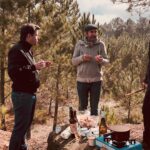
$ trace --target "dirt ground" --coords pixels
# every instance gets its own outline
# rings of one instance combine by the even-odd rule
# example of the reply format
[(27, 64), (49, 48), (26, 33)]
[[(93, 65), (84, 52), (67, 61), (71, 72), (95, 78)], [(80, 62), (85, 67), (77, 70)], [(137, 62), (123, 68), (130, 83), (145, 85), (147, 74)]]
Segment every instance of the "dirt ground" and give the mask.
[[(49, 134), (52, 130), (52, 125), (53, 121), (52, 118), (48, 118), (46, 122), (47, 123), (41, 124), (36, 124), (32, 125), (31, 132), (31, 139), (27, 141), (29, 149), (30, 150), (47, 150), (47, 145), (48, 147), (47, 141)], [(13, 125), (12, 126), (13, 120), (13, 116), (11, 115), (12, 116), (8, 116), (6, 120), (7, 120), (7, 131), (4, 131), (0, 130), (0, 150), (8, 150), (8, 147), (10, 138)], [(140, 142), (142, 142), (143, 129), (143, 125), (142, 123), (140, 124), (125, 124), (130, 127), (130, 137), (131, 139), (135, 139)], [(71, 146), (72, 147), (67, 146), (65, 150), (73, 150), (76, 148)], [(66, 112), (68, 110), (67, 108)], [(75, 144), (74, 146), (76, 146)], [(77, 150), (79, 150), (78, 148)]]
[[(46, 150), (47, 148), (47, 139), (50, 132), (51, 130), (52, 132), (52, 127), (48, 121), (46, 124), (40, 125), (38, 124), (33, 126), (31, 135), (31, 139), (26, 142), (28, 142), (29, 150)], [(132, 124), (127, 124), (131, 129), (131, 138), (133, 138), (141, 142), (142, 140), (143, 128), (143, 124), (134, 125)], [(9, 149), (7, 148), (8, 146), (11, 133), (12, 132), (4, 131), (0, 130), (0, 150), (5, 150)], [(70, 150), (70, 147), (69, 147), (65, 150)], [(72, 147), (71, 148), (72, 150)]]
[[(47, 125), (49, 124), (46, 124), (42, 125), (35, 125), (32, 127), (31, 134), (31, 139), (27, 141), (29, 149), (30, 150), (46, 150), (47, 146), (47, 140), (49, 133), (51, 130), (51, 126)], [(0, 130), (0, 150), (6, 150), (8, 149), (9, 141), (11, 134), (12, 133), (8, 131), (4, 131)]]

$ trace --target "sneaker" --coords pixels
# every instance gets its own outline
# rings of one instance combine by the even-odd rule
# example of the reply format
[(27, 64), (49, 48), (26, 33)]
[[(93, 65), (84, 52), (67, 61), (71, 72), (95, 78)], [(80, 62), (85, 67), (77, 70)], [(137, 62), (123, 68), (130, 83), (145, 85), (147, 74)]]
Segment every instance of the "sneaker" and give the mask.
[(78, 112), (79, 115), (84, 115), (85, 114), (85, 110), (81, 110), (79, 111)]
[(87, 110), (81, 110), (79, 111), (79, 115), (86, 115), (90, 116), (90, 111), (86, 109)]
[(86, 115), (90, 116), (90, 111), (86, 109), (85, 112)]

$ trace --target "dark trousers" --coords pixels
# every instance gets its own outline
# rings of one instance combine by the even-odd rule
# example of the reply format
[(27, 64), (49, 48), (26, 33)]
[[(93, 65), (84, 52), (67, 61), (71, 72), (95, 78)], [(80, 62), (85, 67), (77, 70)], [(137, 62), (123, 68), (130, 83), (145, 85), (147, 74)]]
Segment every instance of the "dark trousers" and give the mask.
[(26, 93), (22, 92), (12, 92), (12, 99), (14, 110), (15, 119), (14, 122), (14, 126), (10, 140), (9, 149), (10, 150), (19, 150), (28, 149), (25, 146), (25, 135), (31, 124), (33, 119), (35, 107), (36, 101), (36, 96), (33, 94)]
[(148, 87), (148, 88), (145, 95), (144, 99), (143, 108), (143, 112), (144, 126), (143, 139), (143, 143), (147, 145), (145, 146), (148, 146), (150, 150), (150, 87)]
[(90, 101), (91, 115), (98, 115), (98, 105), (100, 97), (101, 85), (101, 81), (89, 83), (87, 83), (79, 82), (78, 80), (77, 84), (77, 88), (79, 99), (79, 110), (83, 110), (87, 109), (88, 103), (88, 97), (90, 97)]

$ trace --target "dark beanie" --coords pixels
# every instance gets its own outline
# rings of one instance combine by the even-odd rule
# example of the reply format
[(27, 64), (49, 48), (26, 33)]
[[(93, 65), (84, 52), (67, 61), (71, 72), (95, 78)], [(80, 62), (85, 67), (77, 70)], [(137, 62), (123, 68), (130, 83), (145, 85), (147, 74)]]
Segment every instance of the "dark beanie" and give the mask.
[(85, 32), (95, 29), (97, 29), (97, 26), (94, 24), (87, 24), (86, 26), (85, 24), (84, 30)]

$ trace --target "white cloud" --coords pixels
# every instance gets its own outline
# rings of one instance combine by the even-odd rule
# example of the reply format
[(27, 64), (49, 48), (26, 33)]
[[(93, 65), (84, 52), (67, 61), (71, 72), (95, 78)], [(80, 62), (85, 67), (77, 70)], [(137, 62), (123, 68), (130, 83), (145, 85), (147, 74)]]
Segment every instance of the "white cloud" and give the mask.
[(111, 14), (113, 15), (95, 15), (95, 19), (101, 24), (104, 24), (106, 22), (107, 23), (112, 20), (112, 19), (117, 17), (118, 16)]
[(95, 8), (97, 9), (98, 7), (101, 8), (108, 10), (110, 10), (110, 11), (115, 9), (118, 10), (118, 9), (120, 10), (124, 10), (128, 7), (127, 6), (126, 4), (116, 5), (115, 5), (110, 1), (112, 0), (76, 0), (78, 1), (81, 12), (84, 12), (95, 9)]
[[(102, 4), (100, 1), (96, 0), (76, 0), (78, 1), (81, 12), (86, 12), (95, 7)], [(105, 1), (104, 0), (104, 2), (105, 2)]]
[(110, 1), (112, 0), (77, 0), (78, 4), (79, 4), (79, 8), (81, 13), (86, 12), (86, 13), (90, 12), (90, 13), (95, 15), (96, 20), (101, 24), (103, 24), (105, 22), (109, 22), (114, 18), (119, 17), (123, 19), (124, 20), (128, 20), (126, 19), (130, 18), (134, 20), (136, 20), (138, 19), (138, 15), (133, 15), (133, 16), (128, 12), (126, 10), (128, 6), (127, 4), (114, 4)]

